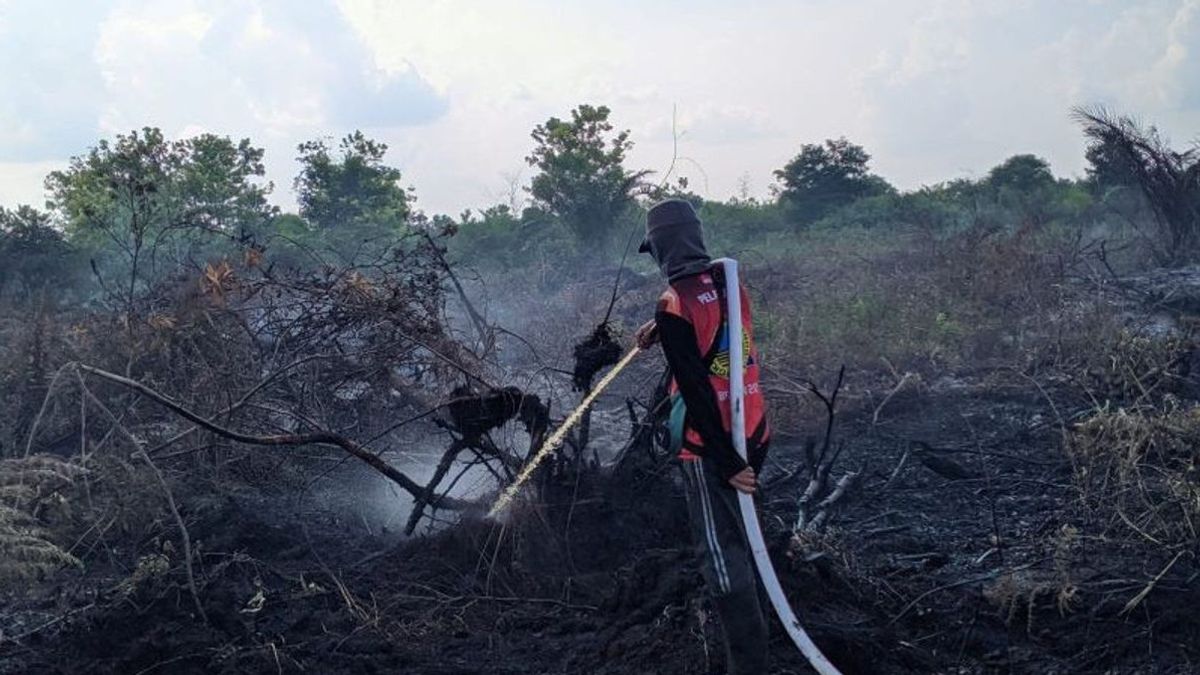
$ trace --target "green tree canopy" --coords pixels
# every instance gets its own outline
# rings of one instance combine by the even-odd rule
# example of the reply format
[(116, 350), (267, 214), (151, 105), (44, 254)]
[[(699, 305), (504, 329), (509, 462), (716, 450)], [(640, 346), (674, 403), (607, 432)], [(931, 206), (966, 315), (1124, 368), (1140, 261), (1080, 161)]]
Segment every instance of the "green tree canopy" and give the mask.
[(66, 170), (53, 172), (46, 178), (50, 207), (61, 216), (69, 239), (103, 260), (121, 259), (124, 292), (128, 301), (141, 281), (154, 275), (160, 256), (183, 260), (218, 242), (241, 236), (244, 230), (259, 226), (277, 212), (265, 199), (272, 186), (259, 180), (263, 175), (263, 151), (244, 139), (235, 144), (230, 138), (206, 134), (178, 141), (167, 141), (159, 129), (146, 128), (126, 135), (118, 135), (114, 141), (102, 140), (85, 155), (73, 158)]
[(399, 169), (386, 165), (383, 160), (389, 146), (365, 136), (361, 131), (356, 131), (341, 140), (335, 153), (324, 140), (309, 141), (298, 146), (301, 171), (295, 181), (301, 216), (322, 231), (348, 230), (359, 231), (366, 230), (383, 233), (401, 230), (410, 215), (411, 195), (400, 185), (401, 173)]
[(804, 144), (799, 154), (774, 174), (779, 184), (778, 192), (781, 202), (785, 204), (801, 224), (814, 223), (837, 209), (865, 197), (893, 192), (893, 188), (883, 179), (869, 172), (870, 155), (862, 147), (843, 138), (826, 140), (821, 144)]
[(1008, 190), (1024, 193), (1032, 193), (1052, 187), (1056, 182), (1048, 161), (1031, 154), (1017, 154), (991, 169), (986, 180), (989, 185), (997, 191)]
[(1022, 226), (1038, 226), (1087, 208), (1093, 200), (1087, 190), (1072, 180), (1058, 180), (1050, 170), (1050, 163), (1035, 155), (1014, 155), (993, 168), (979, 185), (983, 197), (990, 198), (1000, 209), (997, 214), (1016, 215), (1008, 219)]
[(531, 135), (536, 145), (526, 161), (541, 172), (533, 178), (529, 189), (535, 204), (561, 219), (580, 241), (586, 244), (597, 244), (607, 240), (617, 220), (633, 202), (633, 190), (646, 172), (628, 172), (624, 166), (625, 155), (633, 145), (627, 129), (616, 133), (609, 119), (609, 107), (585, 105), (572, 109), (570, 121), (553, 117), (535, 128)]

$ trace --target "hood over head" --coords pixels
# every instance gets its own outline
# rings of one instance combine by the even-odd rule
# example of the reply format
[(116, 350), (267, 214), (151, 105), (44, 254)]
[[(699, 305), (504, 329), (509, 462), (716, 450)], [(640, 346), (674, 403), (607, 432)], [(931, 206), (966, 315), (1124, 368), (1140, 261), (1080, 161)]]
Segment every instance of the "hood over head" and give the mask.
[(712, 264), (704, 244), (702, 226), (695, 210), (689, 202), (681, 199), (668, 199), (652, 206), (647, 215), (646, 235), (638, 252), (650, 252), (666, 278), (670, 281), (702, 272)]

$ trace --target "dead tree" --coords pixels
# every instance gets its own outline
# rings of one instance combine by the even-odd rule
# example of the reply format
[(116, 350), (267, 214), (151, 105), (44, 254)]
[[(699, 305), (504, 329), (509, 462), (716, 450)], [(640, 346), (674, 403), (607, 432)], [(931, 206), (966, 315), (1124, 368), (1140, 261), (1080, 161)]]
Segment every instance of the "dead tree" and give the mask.
[(1161, 234), (1160, 240), (1150, 242), (1160, 261), (1166, 264), (1178, 264), (1193, 259), (1200, 250), (1200, 144), (1183, 151), (1172, 149), (1154, 127), (1145, 128), (1131, 117), (1117, 115), (1102, 107), (1090, 108), (1081, 107), (1074, 110), (1074, 115), (1090, 142), (1089, 156), (1119, 177), (1141, 193), (1156, 218)]
[[(481, 347), (473, 348), (452, 331), (446, 310), (446, 289), (459, 289), (434, 237), (419, 232), (339, 266), (324, 263), (296, 266), (272, 263), (269, 252), (257, 247), (243, 258), (215, 259), (150, 286), (138, 297), (139, 312), (121, 318), (99, 312), (83, 318), (72, 349), (78, 362), (59, 369), (88, 379), (87, 388), (122, 421), (123, 427), (169, 479), (207, 471), (250, 481), (262, 480), (263, 447), (332, 447), (372, 468), (412, 497), (414, 506), (407, 528), (410, 532), (435, 510), (464, 510), (474, 503), (452, 496), (455, 486), (472, 470), (490, 471), (499, 487), (508, 484), (542, 442), (550, 424), (548, 405), (535, 395), (492, 382), (504, 369), (489, 361), (493, 341), (482, 314), (471, 311)], [(419, 482), (381, 455), (403, 426), (433, 418), (451, 435), (429, 481)], [(619, 346), (604, 325), (579, 347), (576, 376), (585, 391)], [(54, 409), (41, 427), (60, 433), (63, 399), (52, 385), (42, 406)], [(103, 425), (81, 422), (78, 426), (83, 452), (97, 452)], [(493, 433), (506, 424), (520, 424), (528, 434), (528, 449)], [(37, 415), (25, 439), (27, 449), (43, 448)], [(307, 460), (297, 455), (294, 467), (308, 467)]]
[[(535, 443), (548, 425), (548, 413), (537, 398), (489, 384), (486, 359), (454, 337), (444, 311), (448, 269), (433, 237), (414, 235), (341, 266), (275, 267), (259, 248), (240, 261), (235, 258), (212, 260), (195, 273), (184, 270), (146, 289), (138, 299), (140, 311), (113, 329), (114, 318), (101, 312), (85, 318), (74, 352), (83, 364), (68, 367), (96, 383), (88, 385), (144, 445), (145, 453), (174, 475), (245, 468), (252, 480), (263, 447), (334, 447), (366, 464), (412, 496), (416, 506), (411, 524), (432, 509), (464, 509), (471, 503), (451, 497), (443, 484), (459, 461), (492, 468), (501, 484), (522, 465), (521, 452), (495, 444), (486, 434), (490, 417), (522, 420)], [(449, 405), (457, 405), (459, 429), (433, 481), (423, 485), (379, 455), (394, 432)], [(469, 390), (479, 409), (474, 421), (465, 418), (457, 390)], [(25, 443), (30, 448), (41, 447), (36, 419)], [(78, 424), (85, 453), (95, 425)], [(43, 403), (60, 397), (51, 389)], [(62, 424), (44, 424), (57, 432)]]
[(809, 439), (804, 446), (806, 471), (809, 479), (799, 500), (796, 520), (792, 530), (795, 534), (818, 531), (827, 524), (838, 506), (852, 490), (863, 473), (863, 468), (845, 473), (834, 483), (830, 484), (830, 474), (845, 445), (839, 442), (834, 449), (832, 437), (836, 413), (837, 400), (844, 380), (845, 366), (841, 366), (834, 386), (829, 395), (825, 395), (815, 383), (805, 382), (807, 388), (823, 405), (826, 411), (826, 427), (819, 452), (816, 452), (816, 439)]

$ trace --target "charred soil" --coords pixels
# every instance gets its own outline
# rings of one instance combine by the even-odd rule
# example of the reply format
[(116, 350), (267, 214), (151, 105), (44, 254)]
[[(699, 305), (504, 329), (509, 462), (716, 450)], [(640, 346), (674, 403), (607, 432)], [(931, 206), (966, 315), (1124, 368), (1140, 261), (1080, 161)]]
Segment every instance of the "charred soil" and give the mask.
[[(565, 472), (544, 481), (541, 503), (521, 502), (501, 523), (473, 516), (440, 531), (392, 544), (347, 526), (298, 495), (250, 498), (197, 489), (185, 497), (191, 536), (199, 543), (199, 596), (208, 622), (199, 617), (181, 579), (179, 553), (167, 545), (133, 569), (105, 568), (101, 557), (82, 576), (65, 574), (43, 594), (11, 603), (0, 654), (0, 673), (277, 673), (281, 672), (544, 673), (720, 673), (723, 661), (719, 628), (705, 596), (683, 523), (684, 510), (671, 461), (625, 461), (614, 472)], [(792, 537), (796, 498), (803, 488), (800, 443), (781, 442), (774, 450), (761, 509), (777, 567), (804, 625), (843, 673), (972, 673), (1193, 672), (1197, 658), (1195, 556), (1142, 546), (1101, 531), (1080, 506), (1070, 458), (1062, 449), (1067, 418), (1086, 403), (999, 371), (943, 380), (891, 400), (881, 413), (865, 399), (849, 405), (837, 427), (847, 463), (867, 465), (861, 486), (826, 531)], [(777, 625), (770, 650), (776, 673), (810, 672)]]

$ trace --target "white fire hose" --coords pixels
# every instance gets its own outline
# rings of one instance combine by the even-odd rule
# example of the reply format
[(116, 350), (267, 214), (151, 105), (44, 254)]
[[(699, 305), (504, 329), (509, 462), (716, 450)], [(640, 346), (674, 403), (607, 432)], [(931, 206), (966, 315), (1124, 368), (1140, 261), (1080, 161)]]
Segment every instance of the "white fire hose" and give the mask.
[[(763, 537), (752, 496), (739, 491), (738, 496), (742, 518), (757, 570), (777, 615), (794, 643), (817, 672), (823, 675), (841, 675), (810, 638), (795, 615), (780, 585)], [(736, 259), (724, 258), (714, 262), (723, 264), (725, 280), (729, 345), (730, 374), (731, 429), (733, 445), (743, 460), (747, 460), (744, 399), (745, 395), (743, 339), (739, 280)]]

